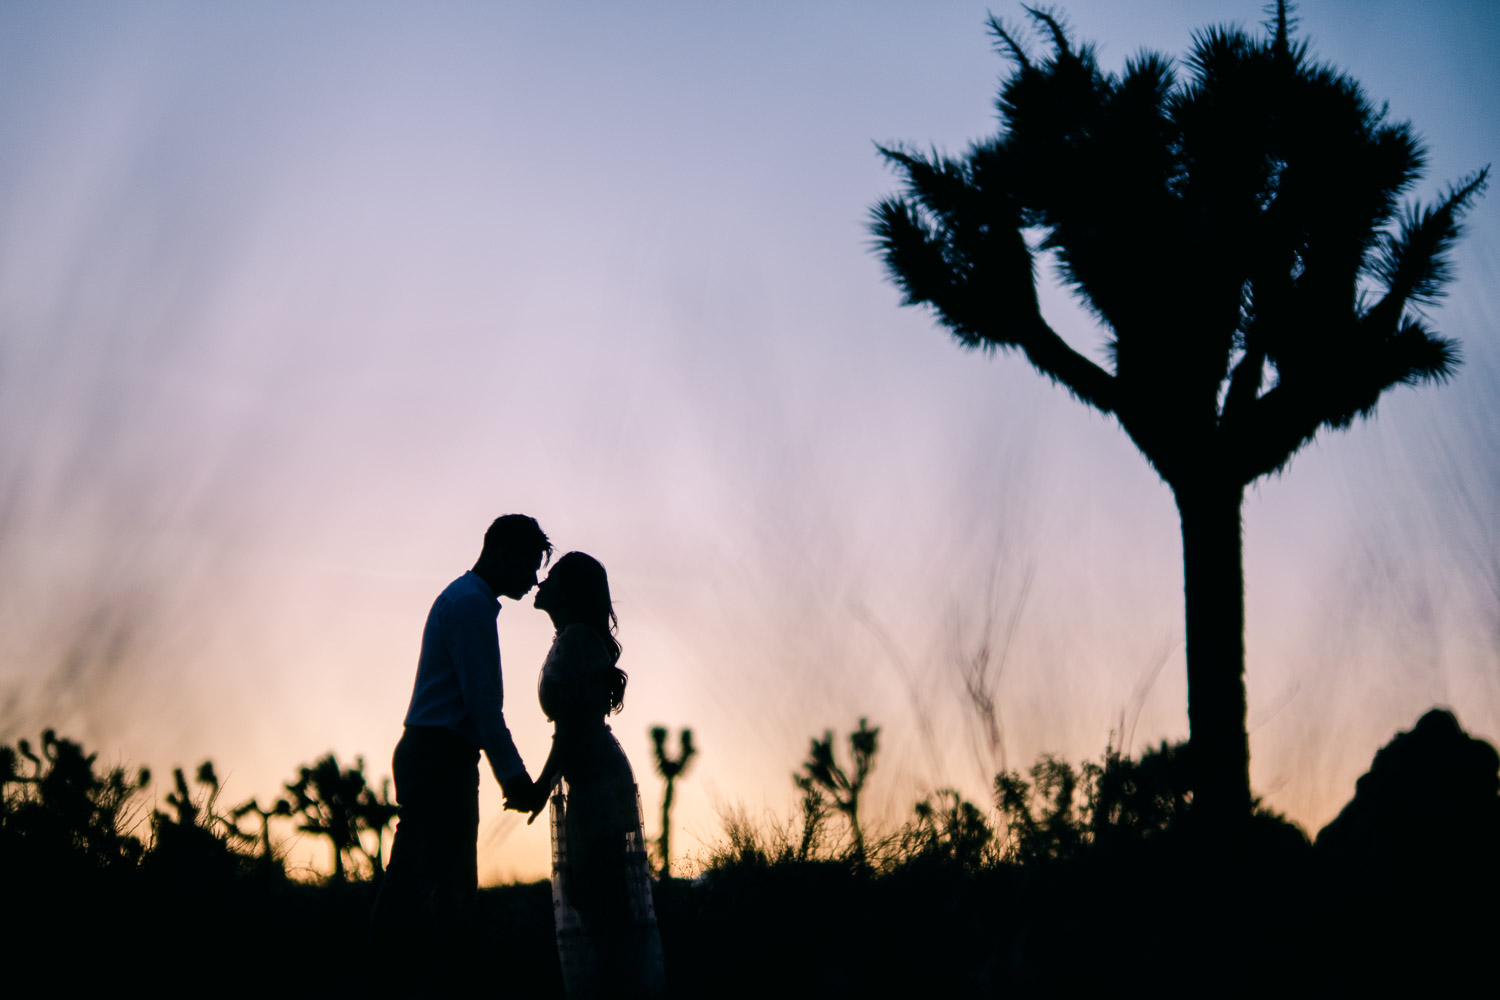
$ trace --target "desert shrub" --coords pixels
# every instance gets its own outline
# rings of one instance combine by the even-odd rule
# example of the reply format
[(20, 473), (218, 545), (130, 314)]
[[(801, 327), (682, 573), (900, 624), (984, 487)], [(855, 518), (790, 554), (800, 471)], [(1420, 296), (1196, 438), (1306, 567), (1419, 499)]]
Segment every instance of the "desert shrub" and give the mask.
[(96, 774), (97, 754), (86, 754), (79, 743), (56, 735), (52, 729), (44, 730), (38, 753), (26, 738), (0, 748), (0, 856), (17, 870), (55, 864), (80, 869), (135, 867), (145, 847), (133, 832), (141, 822), (139, 797), (151, 778), (148, 769), (141, 768), (133, 776), (121, 765)]

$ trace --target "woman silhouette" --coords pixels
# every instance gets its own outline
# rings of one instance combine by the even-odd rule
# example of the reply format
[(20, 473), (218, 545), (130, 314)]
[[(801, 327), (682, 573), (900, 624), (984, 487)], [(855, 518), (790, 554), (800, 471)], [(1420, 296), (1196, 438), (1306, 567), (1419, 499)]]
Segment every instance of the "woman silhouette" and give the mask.
[(549, 614), (557, 633), (538, 680), (540, 705), (555, 727), (551, 752), (538, 778), (533, 820), (550, 794), (553, 855), (552, 882), (557, 941), (566, 991), (570, 1000), (597, 997), (660, 997), (664, 991), (664, 965), (654, 908), (638, 790), (628, 760), (604, 719), (622, 708), (627, 675), (617, 665), (621, 649), (614, 635), (616, 623), (604, 566), (583, 552), (571, 552), (558, 559), (536, 593), (535, 606)]

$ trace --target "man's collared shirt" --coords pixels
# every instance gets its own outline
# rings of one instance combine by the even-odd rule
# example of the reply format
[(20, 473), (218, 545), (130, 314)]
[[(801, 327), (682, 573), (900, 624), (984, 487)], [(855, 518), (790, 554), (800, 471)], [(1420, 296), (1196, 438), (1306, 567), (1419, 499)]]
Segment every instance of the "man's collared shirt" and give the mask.
[(471, 570), (446, 587), (433, 604), (426, 621), (413, 694), (405, 720), (405, 725), (445, 727), (485, 751), (498, 782), (526, 771), (502, 715), (503, 693), (496, 621), (500, 605), (496, 593)]

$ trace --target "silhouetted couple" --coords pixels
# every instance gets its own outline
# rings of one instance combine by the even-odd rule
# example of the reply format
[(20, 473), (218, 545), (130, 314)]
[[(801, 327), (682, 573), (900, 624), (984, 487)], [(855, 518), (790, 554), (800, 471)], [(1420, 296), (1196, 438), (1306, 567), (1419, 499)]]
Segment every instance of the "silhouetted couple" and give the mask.
[[(387, 872), (376, 904), (373, 933), (376, 962), (397, 965), (395, 986), (426, 995), (471, 986), (472, 913), (477, 890), (478, 760), (482, 748), (504, 793), (504, 808), (536, 816), (551, 799), (552, 885), (557, 943), (568, 997), (653, 997), (663, 993), (663, 962), (653, 904), (638, 792), (628, 761), (604, 719), (622, 707), (627, 675), (618, 666), (617, 624), (604, 567), (588, 555), (573, 551), (559, 558), (537, 590), (535, 606), (550, 616), (557, 635), (542, 668), (538, 689), (542, 710), (555, 725), (551, 751), (535, 783), (528, 775), (502, 715), (503, 691), (496, 623), (501, 597), (518, 600), (531, 590), (552, 544), (533, 518), (512, 513), (495, 520), (486, 533), (478, 562), (439, 595), (426, 620), (414, 690), (392, 766), (401, 811)], [(503, 982), (503, 970), (493, 968), (494, 981), (475, 985), (489, 989)]]

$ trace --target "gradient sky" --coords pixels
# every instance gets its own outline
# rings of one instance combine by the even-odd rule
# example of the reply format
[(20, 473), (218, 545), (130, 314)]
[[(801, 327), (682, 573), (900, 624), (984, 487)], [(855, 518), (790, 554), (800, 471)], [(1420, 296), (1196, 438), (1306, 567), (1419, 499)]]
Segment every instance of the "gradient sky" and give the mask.
[[(7, 4), (0, 8), (0, 740), (56, 726), (112, 760), (169, 768), (214, 758), (230, 801), (272, 795), (297, 766), (331, 749), (387, 774), (432, 597), (473, 562), (484, 527), (500, 512), (534, 513), (561, 548), (589, 551), (610, 568), (631, 687), (615, 729), (637, 769), (652, 837), (659, 795), (646, 728), (692, 726), (703, 753), (678, 792), (678, 853), (699, 852), (727, 808), (786, 818), (809, 736), (868, 717), (883, 733), (869, 798), (874, 825), (892, 828), (925, 790), (954, 784), (981, 803), (996, 766), (1025, 767), (1041, 752), (1095, 758), (1114, 734), (1133, 748), (1186, 735), (1179, 530), (1171, 497), (1117, 427), (1054, 390), (1019, 358), (963, 353), (923, 312), (902, 308), (868, 247), (867, 208), (894, 185), (871, 143), (898, 140), (956, 150), (993, 131), (998, 59), (977, 3), (545, 4)], [(1500, 194), (1476, 208), (1436, 327), (1463, 342), (1466, 364), (1449, 386), (1389, 393), (1374, 421), (1318, 441), (1246, 499), (1248, 671), (1254, 786), (1312, 831), (1336, 814), (1376, 748), (1434, 704), (1450, 705), (1472, 732), (1500, 738)], [(1306, 3), (1298, 30), (1428, 140), (1432, 160), (1421, 198), (1500, 156), (1500, 14), (1492, 3)], [(1180, 55), (1199, 26), (1263, 17), (1253, 1), (1067, 3), (1066, 17), (1114, 69), (1142, 46)], [(527, 763), (540, 766), (550, 737), (532, 686), (552, 630), (528, 600), (500, 612), (508, 718)], [(480, 872), (487, 883), (546, 874), (546, 825), (525, 827), (485, 788)], [(1004, 753), (985, 751), (958, 694), (958, 666), (981, 642), (993, 618)], [(1043, 310), (1075, 345), (1100, 355), (1099, 331), (1054, 287)]]

